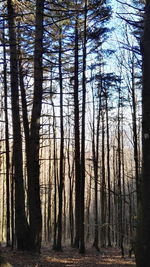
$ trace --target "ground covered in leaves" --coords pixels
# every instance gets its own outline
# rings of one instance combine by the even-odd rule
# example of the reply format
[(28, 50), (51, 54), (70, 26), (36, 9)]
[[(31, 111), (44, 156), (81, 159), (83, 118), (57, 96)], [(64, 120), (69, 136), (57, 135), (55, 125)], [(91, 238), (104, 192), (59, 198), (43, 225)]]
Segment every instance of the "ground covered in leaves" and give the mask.
[(79, 254), (77, 250), (72, 248), (63, 248), (63, 252), (56, 252), (49, 248), (43, 248), (40, 255), (35, 255), (30, 253), (24, 252), (13, 251), (10, 249), (2, 248), (2, 254), (7, 261), (13, 265), (11, 266), (18, 267), (45, 267), (49, 266), (56, 267), (64, 267), (62, 266), (71, 267), (79, 266), (82, 267), (89, 267), (87, 266), (95, 267), (99, 267), (97, 266), (104, 267), (136, 267), (134, 257), (130, 260), (127, 255), (123, 259), (120, 254), (120, 250), (115, 248), (110, 248), (101, 250), (101, 252), (97, 252), (94, 248), (87, 248), (85, 255)]

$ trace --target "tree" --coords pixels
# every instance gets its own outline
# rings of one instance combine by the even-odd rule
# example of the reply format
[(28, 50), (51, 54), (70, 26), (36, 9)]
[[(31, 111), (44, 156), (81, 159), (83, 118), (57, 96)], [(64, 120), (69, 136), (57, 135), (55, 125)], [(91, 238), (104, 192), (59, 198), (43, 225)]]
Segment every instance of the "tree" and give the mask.
[[(99, 240), (98, 221), (98, 176), (99, 154), (99, 142), (100, 132), (101, 106), (101, 90), (102, 92), (101, 84), (102, 84), (100, 80), (100, 84), (98, 86), (98, 106), (97, 108), (98, 110), (96, 115), (96, 107), (93, 84), (92, 85), (92, 89), (93, 107), (93, 116), (92, 135), (92, 154), (93, 160), (94, 178), (94, 221), (95, 225), (94, 234), (94, 238), (93, 247), (95, 247), (99, 252)], [(97, 117), (97, 125), (95, 125), (95, 117)], [(92, 72), (91, 75), (92, 77)], [(96, 138), (95, 136), (96, 133)]]
[(30, 234), (30, 248), (31, 250), (39, 252), (41, 247), (41, 243), (42, 235), (41, 233), (42, 229), (42, 217), (41, 213), (40, 190), (39, 182), (40, 172), (39, 158), (40, 136), (39, 132), (40, 130), (40, 120), (42, 105), (43, 81), (43, 66), (42, 62), (43, 56), (43, 22), (44, 4), (44, 0), (37, 0), (36, 3), (35, 34), (34, 57), (34, 91), (32, 113), (31, 118), (31, 122), (29, 142), (29, 152), (28, 159), (27, 163), (29, 168), (28, 181), (28, 186), (29, 208)]
[(20, 119), (19, 102), (18, 79), (18, 68), (17, 53), (16, 30), (14, 18), (15, 18), (15, 14), (13, 5), (11, 0), (7, 0), (8, 20), (9, 34), (10, 56), (10, 67), (11, 89), (11, 98), (12, 110), (13, 132), (13, 138), (14, 144), (13, 142), (14, 164), (14, 168), (15, 190), (15, 222), (17, 242), (17, 248), (22, 250), (29, 249), (29, 227), (26, 216), (25, 211), (25, 197), (24, 193), (23, 170), (22, 146), (21, 128)]
[(59, 73), (60, 91), (60, 127), (61, 135), (60, 154), (60, 159), (59, 178), (59, 205), (58, 224), (58, 229), (57, 244), (56, 248), (57, 250), (61, 250), (62, 248), (62, 213), (63, 199), (64, 181), (64, 133), (63, 114), (63, 86), (62, 67), (62, 30), (60, 27), (60, 29), (59, 36), (60, 34), (59, 41)]
[(81, 164), (80, 145), (80, 136), (79, 117), (79, 76), (78, 78), (79, 72), (79, 40), (78, 17), (78, 13), (76, 14), (75, 27), (75, 47), (74, 76), (74, 125), (75, 145), (75, 195), (76, 193), (75, 200), (75, 224), (76, 228), (74, 245), (75, 247), (79, 247), (80, 229), (80, 208), (79, 210), (80, 202), (80, 196), (81, 176)]
[(80, 238), (80, 248), (79, 246), (80, 253), (84, 253), (85, 251), (84, 231), (84, 211), (85, 207), (84, 203), (85, 199), (85, 123), (86, 103), (86, 57), (87, 55), (86, 51), (87, 35), (87, 0), (85, 0), (84, 5), (84, 31), (83, 29), (84, 34), (83, 39), (83, 64), (82, 91), (82, 127), (81, 146), (81, 175), (80, 194)]
[(7, 209), (6, 213), (7, 219), (6, 225), (7, 223), (7, 246), (11, 245), (10, 244), (10, 177), (9, 173), (10, 167), (10, 154), (9, 147), (10, 149), (9, 140), (9, 129), (8, 110), (8, 91), (7, 72), (7, 68), (6, 55), (5, 36), (5, 19), (3, 22), (3, 54), (4, 62), (3, 66), (4, 78), (4, 94), (5, 112), (5, 138), (6, 156), (6, 203)]
[(148, 267), (150, 264), (150, 256), (149, 258), (150, 250), (150, 227), (149, 229), (150, 221), (150, 181), (149, 177), (150, 173), (150, 163), (149, 165), (150, 159), (150, 122), (149, 118), (150, 116), (150, 92), (149, 88), (150, 84), (150, 52), (149, 48), (150, 42), (150, 1), (147, 0), (145, 7), (145, 15), (144, 28), (143, 35), (141, 41), (141, 47), (143, 62), (143, 80), (142, 103), (142, 150), (143, 154), (142, 169), (142, 175), (140, 189), (141, 187), (141, 202), (138, 206), (138, 221), (136, 247), (136, 261), (137, 267)]

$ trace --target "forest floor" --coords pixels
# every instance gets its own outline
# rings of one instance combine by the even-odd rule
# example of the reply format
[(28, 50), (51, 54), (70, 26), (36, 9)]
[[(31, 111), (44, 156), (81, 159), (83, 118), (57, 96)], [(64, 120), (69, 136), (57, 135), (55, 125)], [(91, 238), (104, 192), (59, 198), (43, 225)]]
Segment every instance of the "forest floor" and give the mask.
[(43, 248), (40, 255), (34, 255), (30, 253), (24, 252), (13, 251), (9, 249), (2, 248), (2, 254), (7, 261), (12, 264), (13, 267), (45, 267), (49, 266), (56, 267), (73, 267), (77, 266), (80, 267), (90, 267), (88, 266), (95, 267), (135, 267), (135, 261), (134, 256), (131, 260), (127, 255), (123, 258), (121, 257), (120, 250), (116, 248), (110, 248), (104, 249), (100, 252), (95, 251), (92, 247), (87, 249), (84, 255), (78, 254), (78, 250), (66, 247), (62, 252), (56, 252), (49, 248)]

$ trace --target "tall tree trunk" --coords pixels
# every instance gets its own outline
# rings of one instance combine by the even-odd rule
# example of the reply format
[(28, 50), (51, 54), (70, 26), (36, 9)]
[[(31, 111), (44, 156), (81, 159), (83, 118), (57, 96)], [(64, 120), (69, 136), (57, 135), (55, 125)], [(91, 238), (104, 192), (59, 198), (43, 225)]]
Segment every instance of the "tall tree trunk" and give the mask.
[(117, 178), (118, 202), (118, 227), (119, 247), (121, 248), (122, 256), (124, 256), (123, 241), (123, 233), (122, 216), (122, 189), (121, 172), (121, 132), (120, 134), (121, 128), (121, 119), (120, 115), (121, 101), (121, 92), (119, 87), (118, 90), (118, 94), (119, 98), (118, 103), (118, 122), (117, 131), (118, 129), (117, 136), (117, 143), (118, 141), (117, 148), (118, 152), (117, 157), (118, 162), (117, 167)]
[(101, 246), (104, 247), (105, 247), (106, 243), (106, 230), (105, 226), (106, 220), (106, 187), (105, 170), (105, 125), (104, 116), (104, 112), (102, 109), (101, 113), (102, 119), (102, 172), (101, 189), (101, 222), (102, 226), (101, 231)]
[(43, 47), (43, 20), (44, 4), (44, 0), (36, 0), (36, 16), (35, 27), (36, 25), (35, 33), (35, 37), (34, 60), (34, 89), (33, 104), (31, 120), (30, 137), (29, 142), (30, 140), (29, 147), (30, 151), (29, 152), (28, 162), (27, 162), (29, 169), (28, 183), (29, 209), (29, 217), (31, 234), (30, 239), (30, 246), (31, 250), (35, 251), (40, 252), (42, 235), (42, 217), (41, 212), (40, 191), (39, 178), (40, 172), (39, 157), (40, 135), (39, 136), (40, 126), (40, 120), (42, 104), (42, 100), (43, 86), (42, 88), (43, 80), (43, 67), (42, 63)]
[(15, 231), (14, 218), (14, 149), (12, 148), (11, 164), (11, 197), (10, 195), (11, 199), (11, 235), (12, 243), (11, 245), (12, 249), (13, 249), (15, 245), (15, 233), (14, 235)]
[[(95, 221), (94, 239), (93, 246), (94, 247), (99, 251), (99, 244), (98, 246), (99, 240), (98, 215), (98, 173), (99, 155), (99, 137), (100, 133), (99, 131), (100, 125), (100, 121), (101, 115), (100, 117), (101, 109), (101, 91), (99, 94), (98, 114), (97, 119), (97, 127), (96, 127), (95, 126), (95, 105), (93, 88), (92, 87), (93, 101), (93, 132), (92, 149), (93, 159), (94, 177), (94, 198), (95, 206), (94, 204), (95, 214), (94, 213)], [(95, 133), (97, 135), (95, 139)], [(95, 132), (95, 128), (97, 128), (96, 129), (96, 133)]]
[(47, 213), (47, 233), (48, 231), (47, 241), (49, 242), (51, 241), (52, 225), (51, 218), (52, 220), (52, 203), (51, 205), (52, 199), (52, 166), (51, 162), (52, 152), (52, 147), (50, 137), (50, 118), (49, 120), (49, 156), (48, 173), (48, 189), (49, 187), (48, 193), (49, 191), (48, 196)]
[(55, 115), (54, 104), (52, 100), (53, 116), (53, 142), (54, 142), (53, 146), (53, 150), (54, 166), (54, 172), (53, 170), (54, 174), (54, 224), (53, 235), (54, 233), (53, 240), (53, 248), (55, 251), (56, 247), (56, 243), (57, 239), (56, 241), (57, 235), (57, 160), (56, 158), (57, 154), (56, 137), (56, 120)]
[[(126, 210), (126, 182), (125, 177), (126, 179), (125, 174), (125, 166), (124, 149), (124, 134), (123, 136), (124, 130), (124, 121), (123, 104), (123, 98), (122, 101), (122, 105), (121, 122), (121, 154), (122, 170), (122, 196), (123, 194), (122, 199), (122, 230), (123, 242), (125, 238), (126, 224), (126, 219), (127, 215)], [(124, 248), (122, 246), (122, 252)], [(124, 254), (124, 252), (121, 253)]]
[(11, 87), (11, 92), (12, 114), (13, 127), (14, 155), (14, 167), (15, 189), (15, 218), (16, 230), (17, 244), (17, 248), (23, 250), (29, 248), (29, 229), (26, 217), (25, 210), (25, 198), (24, 194), (23, 171), (22, 147), (21, 127), (20, 122), (19, 104), (18, 81), (18, 65), (17, 56), (16, 37), (14, 17), (15, 17), (13, 5), (11, 0), (7, 0), (8, 18), (9, 33), (10, 55), (10, 65)]
[(83, 68), (82, 87), (82, 127), (81, 146), (81, 175), (80, 194), (80, 237), (80, 245), (79, 247), (80, 253), (84, 253), (85, 251), (84, 231), (84, 211), (85, 207), (84, 203), (85, 193), (85, 122), (86, 96), (86, 52), (87, 32), (87, 0), (85, 0), (84, 15), (84, 30), (83, 49)]
[[(70, 128), (71, 124), (70, 123), (70, 119), (68, 115), (68, 137), (67, 152), (68, 171), (69, 185), (69, 220), (70, 230), (71, 246), (73, 246), (74, 227), (74, 222), (73, 205), (73, 189), (74, 181), (73, 177), (74, 173), (74, 160), (73, 158), (71, 163), (70, 154), (70, 131), (71, 133)], [(68, 113), (69, 115), (69, 104), (68, 106)]]
[(6, 225), (7, 231), (6, 236), (7, 242), (7, 246), (10, 246), (10, 177), (9, 173), (10, 167), (9, 142), (9, 133), (8, 114), (8, 102), (7, 104), (8, 98), (7, 100), (8, 95), (7, 76), (7, 67), (6, 56), (5, 37), (5, 19), (3, 22), (3, 54), (4, 62), (3, 66), (4, 78), (4, 102), (5, 104), (4, 109), (5, 115), (5, 139), (6, 157)]
[(145, 8), (145, 19), (144, 30), (142, 38), (142, 45), (143, 67), (143, 81), (142, 104), (142, 150), (143, 154), (142, 173), (142, 178), (141, 185), (137, 185), (141, 187), (141, 202), (138, 201), (138, 222), (136, 246), (136, 261), (137, 267), (146, 267), (150, 266), (150, 225), (150, 0), (147, 0)]
[(61, 37), (62, 31), (60, 30), (59, 49), (59, 74), (60, 92), (60, 128), (61, 134), (60, 153), (60, 160), (59, 179), (59, 202), (58, 221), (58, 229), (57, 244), (56, 249), (58, 250), (62, 250), (62, 213), (63, 199), (64, 181), (64, 134), (63, 115), (63, 88), (62, 69), (62, 41)]
[(111, 221), (111, 181), (110, 172), (111, 174), (110, 169), (110, 147), (109, 142), (110, 140), (109, 135), (110, 137), (109, 132), (109, 120), (108, 103), (108, 93), (106, 89), (105, 95), (106, 93), (105, 97), (106, 113), (106, 130), (107, 136), (106, 134), (107, 144), (107, 172), (108, 188), (108, 230), (107, 234), (108, 240), (108, 246), (111, 246), (111, 237), (110, 233)]
[(134, 151), (134, 156), (135, 168), (136, 182), (137, 196), (137, 200), (141, 199), (140, 198), (139, 193), (139, 168), (138, 151), (138, 144), (137, 127), (137, 107), (136, 103), (135, 88), (135, 81), (134, 64), (134, 55), (133, 53), (132, 62), (132, 73), (131, 71), (132, 79), (132, 85), (131, 89), (132, 97), (132, 106), (133, 110), (132, 117), (133, 133), (133, 137)]
[(74, 246), (78, 248), (79, 246), (80, 218), (80, 208), (79, 210), (80, 204), (80, 192), (81, 176), (81, 172), (80, 153), (80, 135), (79, 116), (79, 98), (78, 94), (79, 86), (78, 76), (79, 68), (79, 62), (78, 56), (79, 58), (78, 38), (78, 15), (76, 16), (75, 29), (75, 53), (74, 72), (74, 123), (75, 143), (75, 227), (76, 225), (75, 232), (75, 237)]

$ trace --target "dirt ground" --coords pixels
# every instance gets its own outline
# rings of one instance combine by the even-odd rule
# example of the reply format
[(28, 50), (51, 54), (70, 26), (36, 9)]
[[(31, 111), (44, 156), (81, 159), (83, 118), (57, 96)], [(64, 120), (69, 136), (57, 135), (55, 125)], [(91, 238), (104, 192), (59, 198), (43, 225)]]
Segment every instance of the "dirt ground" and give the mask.
[(97, 266), (104, 267), (136, 267), (134, 257), (130, 259), (126, 256), (122, 260), (119, 249), (115, 248), (104, 249), (100, 252), (95, 251), (92, 247), (87, 249), (85, 255), (80, 255), (76, 249), (70, 248), (64, 248), (62, 252), (56, 252), (49, 248), (43, 248), (40, 255), (34, 255), (30, 253), (24, 252), (13, 251), (10, 249), (2, 248), (2, 254), (6, 260), (15, 267), (45, 267), (49, 266), (56, 267), (64, 267), (62, 266), (71, 267), (79, 266), (82, 267), (89, 267), (87, 266), (95, 267), (99, 267)]

